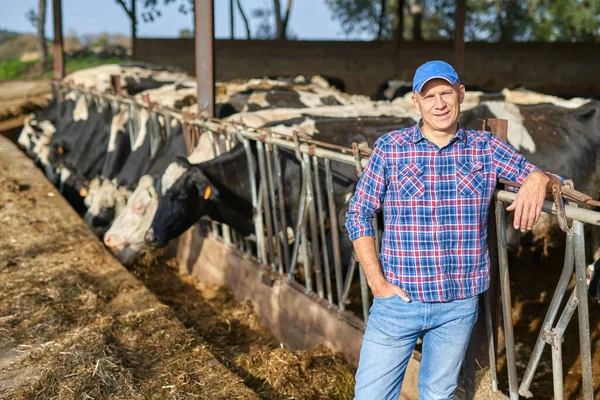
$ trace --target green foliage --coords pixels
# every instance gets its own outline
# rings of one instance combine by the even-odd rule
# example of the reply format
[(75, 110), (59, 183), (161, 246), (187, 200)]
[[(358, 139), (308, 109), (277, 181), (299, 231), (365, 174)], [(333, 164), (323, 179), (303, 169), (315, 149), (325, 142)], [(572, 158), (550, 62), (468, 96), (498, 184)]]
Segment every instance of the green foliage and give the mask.
[(35, 67), (37, 61), (22, 62), (18, 60), (8, 60), (10, 61), (0, 62), (0, 80), (7, 79), (17, 79), (26, 76), (27, 72)]
[[(598, 41), (600, 36), (600, 0), (466, 0), (467, 14), (465, 26), (465, 40), (470, 41)], [(325, 0), (335, 19), (339, 20), (346, 35), (366, 33), (375, 38), (378, 28), (380, 2), (371, 0)], [(428, 40), (443, 39), (451, 39), (453, 34), (455, 5), (454, 0), (420, 0), (423, 7), (423, 19), (422, 23), (423, 37)], [(395, 17), (398, 0), (389, 0), (382, 37), (391, 39), (398, 22)], [(404, 10), (405, 34), (411, 31), (412, 20), (407, 8)], [(407, 7), (411, 0), (405, 0)]]
[[(0, 80), (7, 79), (25, 79), (35, 77), (39, 77), (37, 66), (36, 68), (37, 61), (22, 62), (18, 60), (10, 60), (0, 63)], [(67, 74), (77, 70), (100, 65), (117, 63), (121, 63), (125, 60), (114, 58), (100, 59), (94, 56), (90, 56), (82, 58), (65, 60), (65, 70)], [(53, 73), (51, 66), (46, 72), (44, 77), (51, 78)], [(49, 63), (52, 63), (52, 58), (50, 57)]]

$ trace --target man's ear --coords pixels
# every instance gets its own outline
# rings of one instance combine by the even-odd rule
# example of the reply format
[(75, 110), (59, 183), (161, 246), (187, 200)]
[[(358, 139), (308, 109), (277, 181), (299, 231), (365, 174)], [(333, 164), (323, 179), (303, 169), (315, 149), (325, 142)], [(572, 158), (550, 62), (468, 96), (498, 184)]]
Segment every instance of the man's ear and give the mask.
[(460, 84), (458, 89), (459, 103), (460, 104), (462, 104), (465, 98), (465, 86), (461, 84)]
[(417, 93), (413, 91), (411, 98), (416, 108), (419, 113), (421, 112), (419, 103), (417, 98), (418, 94)]

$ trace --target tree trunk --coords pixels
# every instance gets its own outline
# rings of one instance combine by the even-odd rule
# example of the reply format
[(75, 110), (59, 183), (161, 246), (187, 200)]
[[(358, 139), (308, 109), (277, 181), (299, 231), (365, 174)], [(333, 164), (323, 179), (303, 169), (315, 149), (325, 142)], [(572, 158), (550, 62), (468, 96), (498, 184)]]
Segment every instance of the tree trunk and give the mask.
[(404, 15), (403, 11), (404, 11), (405, 0), (398, 0), (398, 3), (396, 11), (397, 26), (396, 27), (395, 38), (398, 43), (403, 41), (404, 39), (403, 35), (404, 27)]
[(380, 8), (379, 23), (378, 29), (377, 40), (381, 40), (383, 31), (384, 18), (385, 18), (386, 5), (387, 1), (385, 0), (381, 0)]
[(243, 9), (241, 5), (240, 0), (237, 0), (237, 3), (238, 9), (241, 15), (244, 22), (247, 35), (247, 40), (250, 40), (251, 38), (251, 34), (249, 24), (249, 22)]
[(232, 41), (235, 37), (235, 30), (234, 23), (235, 25), (234, 16), (234, 0), (230, 0), (229, 4), (230, 18), (230, 38)]
[(413, 21), (413, 38), (412, 36), (413, 41), (419, 41), (423, 40), (421, 23), (422, 17), (422, 8), (420, 0), (411, 0), (410, 7), (410, 11), (412, 15)]
[(48, 56), (45, 35), (46, 6), (46, 0), (39, 0), (38, 18), (37, 29), (38, 40), (39, 58), (40, 74), (43, 75), (47, 64)]
[(131, 42), (132, 60), (135, 60), (137, 43), (137, 28), (136, 5), (136, 0), (131, 0), (131, 10), (129, 14), (131, 21)]
[(284, 19), (282, 23), (282, 32), (281, 39), (286, 39), (287, 37), (287, 30), (289, 19), (291, 9), (292, 1), (293, 0), (288, 0), (286, 6), (286, 10)]
[(274, 4), (275, 23), (276, 31), (276, 39), (282, 39), (283, 32), (282, 29), (283, 28), (281, 14), (281, 7), (279, 1), (280, 0), (273, 0)]

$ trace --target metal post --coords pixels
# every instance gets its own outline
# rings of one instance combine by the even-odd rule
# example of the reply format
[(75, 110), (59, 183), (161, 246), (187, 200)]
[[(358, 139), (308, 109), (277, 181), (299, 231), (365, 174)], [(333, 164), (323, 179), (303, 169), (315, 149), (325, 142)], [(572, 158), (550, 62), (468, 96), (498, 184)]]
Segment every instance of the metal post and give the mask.
[[(213, 154), (213, 157), (217, 158), (219, 154), (216, 147), (213, 131), (209, 130), (207, 131)], [(213, 237), (218, 237), (219, 235), (218, 225), (215, 221), (211, 221), (211, 228)], [(194, 127), (195, 131), (196, 127)]]
[(335, 196), (333, 184), (333, 179), (331, 169), (331, 163), (329, 159), (324, 159), (327, 187), (327, 192), (329, 207), (329, 211), (331, 222), (332, 243), (334, 262), (334, 269), (336, 282), (337, 296), (338, 303), (340, 310), (345, 311), (345, 306), (342, 301), (343, 289), (342, 285), (343, 281), (343, 278), (341, 270), (341, 256), (339, 242), (339, 235), (338, 226), (337, 211), (334, 196)]
[(505, 237), (505, 210), (501, 201), (496, 201), (496, 227), (498, 246), (501, 288), (502, 298), (503, 318), (505, 331), (506, 351), (507, 365), (509, 381), (509, 392), (511, 400), (518, 400), (517, 376), (514, 346), (514, 332), (513, 328), (511, 299), (507, 251)]
[(519, 394), (526, 397), (531, 397), (534, 395), (528, 390), (531, 384), (542, 354), (546, 342), (544, 337), (546, 332), (552, 331), (551, 330), (557, 315), (568, 285), (573, 273), (574, 265), (574, 239), (573, 235), (567, 235), (566, 241), (565, 254), (563, 269), (558, 283), (544, 320), (539, 334), (519, 389)]
[(203, 116), (214, 117), (214, 112), (214, 29), (213, 22), (214, 18), (213, 9), (213, 0), (194, 0), (195, 24), (195, 53), (196, 67), (198, 112)]
[(268, 189), (267, 170), (266, 172), (264, 145), (261, 141), (257, 141), (257, 154), (261, 184), (260, 183), (260, 188), (262, 196), (262, 203), (267, 231), (267, 247), (269, 256), (268, 261), (271, 264), (272, 270), (275, 270), (275, 258), (273, 244), (273, 230), (271, 218)]
[[(282, 231), (280, 229), (277, 216), (277, 204), (275, 192), (275, 187), (271, 156), (272, 152), (272, 145), (266, 145), (265, 158), (267, 170), (268, 186), (270, 202), (270, 211), (273, 223), (275, 240), (278, 272), (283, 273), (284, 264), (283, 263), (281, 238), (280, 235)], [(287, 235), (286, 231), (283, 235)]]
[(264, 234), (262, 214), (262, 207), (259, 203), (258, 198), (258, 194), (256, 178), (256, 167), (249, 140), (245, 138), (241, 138), (245, 148), (247, 158), (251, 188), (252, 203), (254, 211), (254, 218), (257, 252), (257, 257), (262, 264), (266, 263), (264, 243)]
[(275, 145), (273, 148), (273, 152), (275, 167), (275, 172), (277, 184), (277, 190), (279, 194), (279, 207), (281, 222), (281, 229), (283, 236), (282, 244), (283, 246), (283, 255), (285, 266), (285, 271), (289, 273), (291, 270), (290, 265), (289, 242), (288, 244), (287, 227), (288, 229), (285, 202), (285, 195), (283, 187), (283, 181), (280, 158), (279, 151), (279, 147)]
[[(315, 183), (315, 188), (316, 194), (321, 240), (324, 249), (323, 254), (323, 260), (325, 272), (325, 280), (327, 296), (329, 305), (333, 305), (333, 297), (331, 281), (331, 274), (328, 253), (326, 246), (325, 217), (323, 199), (319, 170), (319, 161), (318, 157), (314, 156), (312, 158)], [(337, 229), (337, 226), (330, 226), (330, 229)]]
[[(232, 231), (228, 225), (223, 224), (221, 227), (222, 229), (222, 233), (224, 241), (226, 245), (232, 244)], [(219, 154), (222, 154), (228, 151), (226, 148), (226, 139), (224, 134), (220, 132), (219, 139), (219, 144), (218, 151), (219, 149)]]
[(563, 379), (562, 356), (562, 347), (560, 341), (563, 338), (555, 338), (555, 343), (551, 346), (552, 360), (553, 379), (554, 395), (554, 400), (563, 400), (564, 396)]
[(586, 277), (586, 272), (584, 234), (583, 223), (574, 219), (573, 227), (575, 242), (575, 260), (577, 296), (579, 301), (578, 308), (579, 329), (580, 351), (582, 374), (582, 388), (584, 400), (593, 400), (594, 395), (592, 377), (592, 365), (591, 354), (590, 331), (588, 305)]
[(65, 77), (64, 62), (63, 40), (62, 25), (62, 13), (61, 0), (53, 0), (53, 16), (54, 30), (53, 53), (53, 61), (54, 79), (61, 80)]
[(494, 334), (489, 294), (489, 290), (483, 293), (484, 301), (485, 313), (487, 329), (488, 348), (489, 354), (489, 361), (491, 373), (491, 383), (493, 392), (498, 392), (498, 386), (497, 371), (495, 355)]
[(312, 180), (310, 156), (304, 152), (302, 165), (303, 169), (303, 172), (306, 176), (305, 181), (307, 188), (308, 209), (310, 225), (311, 238), (313, 254), (314, 269), (317, 289), (317, 292), (320, 298), (324, 298), (324, 292), (321, 260), (318, 242), (317, 221), (315, 206), (315, 197), (313, 193), (313, 184)]

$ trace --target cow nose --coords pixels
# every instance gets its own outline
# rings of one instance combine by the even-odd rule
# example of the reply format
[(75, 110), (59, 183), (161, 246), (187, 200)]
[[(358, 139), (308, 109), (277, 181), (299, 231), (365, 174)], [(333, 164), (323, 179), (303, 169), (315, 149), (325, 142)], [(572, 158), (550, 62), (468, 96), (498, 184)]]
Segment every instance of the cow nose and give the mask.
[(154, 233), (153, 228), (150, 228), (146, 233), (144, 239), (147, 244), (152, 245), (156, 243), (156, 237)]
[(123, 250), (124, 246), (123, 240), (117, 235), (108, 233), (104, 235), (104, 242), (107, 247), (114, 248), (118, 250)]

